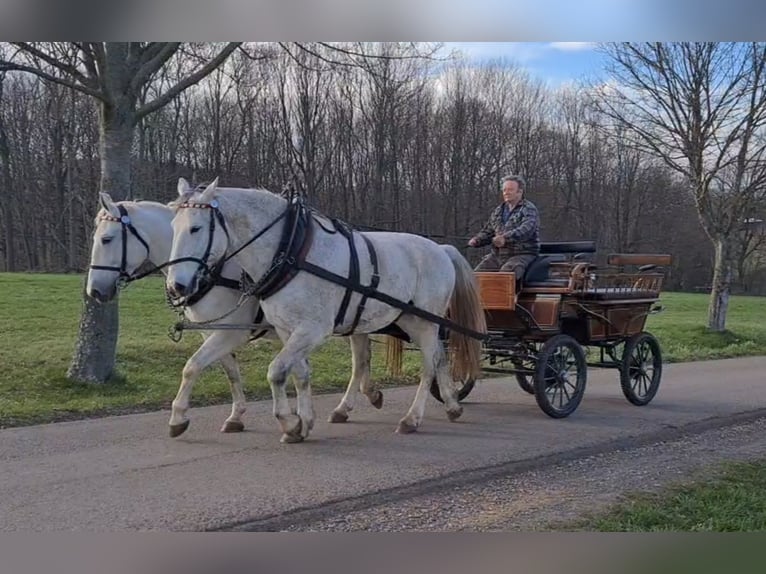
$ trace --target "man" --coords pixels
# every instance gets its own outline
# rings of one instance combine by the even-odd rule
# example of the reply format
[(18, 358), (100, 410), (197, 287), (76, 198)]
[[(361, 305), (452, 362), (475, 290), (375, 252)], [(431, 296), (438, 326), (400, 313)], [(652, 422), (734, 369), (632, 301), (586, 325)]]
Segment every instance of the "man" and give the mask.
[(503, 203), (494, 209), (487, 222), (480, 232), (469, 240), (468, 245), (472, 247), (480, 247), (492, 243), (492, 251), (474, 269), (478, 271), (492, 271), (515, 272), (517, 283), (522, 280), (527, 267), (536, 257), (539, 252), (539, 215), (536, 206), (524, 197), (525, 181), (523, 177), (516, 175), (510, 175), (501, 179)]

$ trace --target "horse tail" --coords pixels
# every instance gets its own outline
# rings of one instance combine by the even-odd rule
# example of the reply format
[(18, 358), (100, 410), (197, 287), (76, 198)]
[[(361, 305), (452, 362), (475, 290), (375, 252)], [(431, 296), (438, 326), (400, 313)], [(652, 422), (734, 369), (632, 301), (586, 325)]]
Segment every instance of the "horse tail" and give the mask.
[[(481, 333), (487, 333), (486, 318), (481, 304), (478, 287), (473, 270), (468, 262), (458, 250), (451, 245), (441, 245), (453, 263), (456, 273), (455, 283), (448, 310), (448, 315), (450, 320), (462, 326)], [(450, 369), (453, 379), (462, 381), (479, 379), (481, 371), (480, 365), (482, 345), (482, 341), (449, 329), (449, 351)]]
[(394, 378), (400, 378), (402, 375), (403, 361), (403, 347), (404, 343), (401, 338), (390, 336), (386, 336), (387, 341), (386, 342), (385, 365), (389, 377)]

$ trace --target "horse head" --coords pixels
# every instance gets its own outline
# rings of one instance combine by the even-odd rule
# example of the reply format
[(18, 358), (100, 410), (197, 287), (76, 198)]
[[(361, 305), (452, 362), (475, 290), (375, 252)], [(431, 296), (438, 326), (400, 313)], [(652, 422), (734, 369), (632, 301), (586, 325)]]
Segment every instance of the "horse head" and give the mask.
[(130, 281), (135, 271), (148, 259), (150, 247), (146, 237), (135, 227), (132, 216), (133, 207), (127, 202), (115, 203), (108, 193), (100, 192), (100, 209), (96, 217), (86, 289), (86, 293), (91, 297), (101, 302), (107, 302), (114, 298), (120, 281)]
[(181, 178), (178, 187), (179, 199), (172, 205), (175, 215), (172, 222), (173, 232), (173, 239), (170, 257), (170, 267), (166, 280), (166, 289), (173, 297), (185, 297), (195, 292), (203, 274), (210, 274), (223, 260), (228, 247), (228, 236), (225, 223), (216, 198), (218, 187), (218, 177), (201, 192), (191, 189), (186, 181)]

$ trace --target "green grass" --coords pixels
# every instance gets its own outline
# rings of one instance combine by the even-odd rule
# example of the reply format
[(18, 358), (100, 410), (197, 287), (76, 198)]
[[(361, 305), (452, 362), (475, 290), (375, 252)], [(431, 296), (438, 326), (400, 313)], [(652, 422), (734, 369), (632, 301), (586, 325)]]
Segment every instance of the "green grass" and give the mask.
[[(198, 333), (187, 332), (178, 344), (166, 335), (178, 317), (165, 303), (161, 279), (149, 278), (133, 284), (120, 295), (120, 327), (115, 382), (107, 385), (78, 385), (66, 380), (65, 375), (74, 347), (80, 315), (83, 277), (78, 275), (20, 274), (0, 274), (0, 427), (102, 414), (168, 407), (178, 388), (182, 366), (201, 341)], [(664, 313), (649, 317), (646, 327), (660, 339), (666, 362), (766, 354), (766, 328), (759, 319), (766, 316), (766, 298), (732, 297), (727, 333), (710, 333), (704, 328), (708, 298), (704, 294), (663, 294)], [(316, 393), (345, 388), (350, 372), (350, 351), (346, 339), (331, 339), (312, 356), (312, 387)], [(271, 396), (265, 377), (267, 366), (278, 347), (278, 343), (262, 342), (237, 351), (248, 400)], [(193, 405), (229, 402), (231, 392), (221, 369), (215, 366), (203, 373), (193, 392)], [(373, 381), (385, 384), (414, 384), (419, 368), (418, 353), (405, 353), (405, 377), (396, 381), (387, 380), (383, 365), (384, 347), (373, 343)]]
[[(187, 330), (178, 344), (168, 337), (168, 330), (178, 319), (178, 315), (166, 305), (160, 278), (148, 278), (130, 285), (120, 296), (120, 335), (117, 352), (116, 378), (107, 385), (74, 384), (64, 377), (73, 352), (79, 324), (83, 279), (80, 275), (0, 274), (0, 427), (61, 420), (86, 416), (164, 408), (168, 408), (177, 390), (183, 364), (202, 342), (199, 333)], [(330, 339), (312, 356), (312, 389), (318, 393), (345, 388), (351, 371), (351, 355), (347, 339)], [(265, 374), (269, 363), (280, 346), (277, 342), (261, 341), (241, 348), (237, 353), (248, 401), (271, 396)], [(231, 401), (229, 385), (221, 367), (214, 366), (205, 371), (193, 389), (192, 406)], [(420, 361), (415, 353), (406, 353), (403, 379), (388, 380), (384, 367), (385, 347), (373, 342), (373, 380), (380, 384), (404, 384), (416, 382)]]
[(706, 473), (705, 478), (698, 481), (673, 486), (658, 493), (629, 495), (625, 500), (602, 514), (584, 519), (568, 529), (579, 529), (614, 532), (619, 531), (644, 532), (671, 531), (698, 532), (745, 532), (766, 530), (766, 460), (746, 463), (729, 463), (722, 466), (720, 470)]
[(649, 317), (645, 329), (650, 331), (660, 340), (664, 361), (671, 362), (717, 359), (757, 355), (766, 355), (766, 298), (759, 297), (736, 296), (731, 298), (727, 318), (727, 330), (721, 333), (709, 331), (706, 327), (708, 296), (704, 294), (666, 293), (662, 295), (663, 312)]

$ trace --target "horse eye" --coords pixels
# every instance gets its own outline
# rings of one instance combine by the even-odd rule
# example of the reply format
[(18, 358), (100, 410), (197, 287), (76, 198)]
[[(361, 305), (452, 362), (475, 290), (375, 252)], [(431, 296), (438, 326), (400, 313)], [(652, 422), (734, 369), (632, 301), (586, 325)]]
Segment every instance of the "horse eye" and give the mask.
[(195, 233), (201, 230), (201, 226), (192, 226), (190, 229), (190, 233), (194, 234)]
[(101, 240), (102, 244), (105, 245), (109, 244), (112, 240), (114, 238), (110, 237), (103, 237)]

